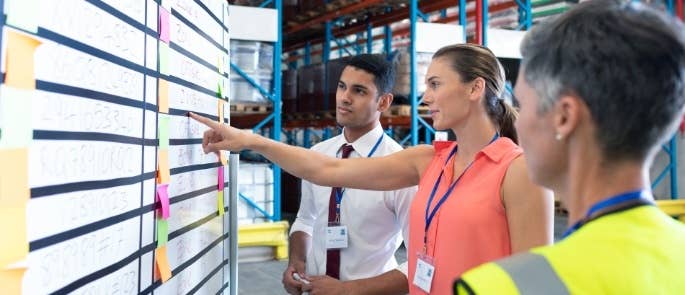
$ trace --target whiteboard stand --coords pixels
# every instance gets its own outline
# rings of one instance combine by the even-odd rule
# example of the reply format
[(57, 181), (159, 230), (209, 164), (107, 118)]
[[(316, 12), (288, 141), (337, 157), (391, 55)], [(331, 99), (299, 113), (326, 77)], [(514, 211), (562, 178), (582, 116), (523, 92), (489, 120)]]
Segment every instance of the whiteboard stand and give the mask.
[(230, 191), (229, 196), (230, 196), (229, 205), (229, 244), (230, 242), (229, 251), (230, 279), (229, 281), (230, 295), (238, 295), (238, 240), (238, 222), (237, 217), (238, 215), (237, 211), (238, 203), (238, 178), (239, 154), (235, 153), (231, 153), (229, 157), (229, 187)]

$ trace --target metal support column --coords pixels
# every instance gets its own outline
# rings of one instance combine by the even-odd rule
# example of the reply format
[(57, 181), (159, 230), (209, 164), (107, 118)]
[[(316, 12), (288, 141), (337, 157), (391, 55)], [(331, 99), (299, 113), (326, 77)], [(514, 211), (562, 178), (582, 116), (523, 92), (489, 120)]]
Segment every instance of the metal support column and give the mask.
[(467, 41), (467, 13), (466, 0), (459, 0), (459, 23), (462, 27), (463, 33), (464, 43), (468, 42)]
[(418, 144), (418, 108), (417, 81), (416, 68), (417, 68), (416, 51), (416, 26), (418, 11), (418, 0), (410, 0), (410, 44), (409, 48), (410, 60), (410, 92), (411, 114), (410, 132), (411, 140), (411, 145), (414, 146)]
[(373, 34), (372, 30), (373, 30), (372, 24), (371, 22), (367, 22), (366, 35), (366, 53), (370, 54), (373, 50)]
[[(277, 30), (278, 38), (274, 45), (273, 62), (273, 103), (273, 119), (272, 138), (278, 142), (281, 138), (282, 121), (281, 76), (282, 43), (283, 39), (282, 32), (282, 0), (275, 0), (275, 8), (277, 12)], [(274, 164), (273, 167), (273, 191), (274, 207), (273, 209), (274, 221), (281, 220), (281, 170), (279, 166)]]

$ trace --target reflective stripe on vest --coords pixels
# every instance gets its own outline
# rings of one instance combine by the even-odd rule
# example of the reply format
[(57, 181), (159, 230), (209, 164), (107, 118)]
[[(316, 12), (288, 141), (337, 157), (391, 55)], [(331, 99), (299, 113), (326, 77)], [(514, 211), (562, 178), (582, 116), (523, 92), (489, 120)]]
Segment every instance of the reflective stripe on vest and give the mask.
[(567, 288), (544, 256), (533, 253), (524, 253), (505, 259), (494, 262), (508, 274), (515, 284), (520, 294), (535, 294), (566, 295), (570, 293)]

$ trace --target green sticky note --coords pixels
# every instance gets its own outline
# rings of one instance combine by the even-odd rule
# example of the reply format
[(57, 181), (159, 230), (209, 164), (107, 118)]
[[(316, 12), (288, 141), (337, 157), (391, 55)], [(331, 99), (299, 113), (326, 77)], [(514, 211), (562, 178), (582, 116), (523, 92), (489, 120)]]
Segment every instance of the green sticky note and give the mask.
[(168, 148), (169, 146), (169, 125), (170, 119), (169, 115), (163, 114), (160, 113), (158, 119), (158, 131), (159, 147), (162, 148)]
[(5, 0), (5, 4), (4, 11), (7, 15), (6, 23), (15, 27), (20, 28), (33, 33), (37, 33), (38, 21), (38, 15), (36, 7), (38, 7), (38, 0)]
[(219, 98), (223, 98), (223, 94), (221, 93), (223, 93), (221, 83), (220, 81), (217, 85), (218, 85), (217, 92), (217, 97)]
[(217, 203), (219, 216), (221, 216), (225, 214), (224, 206), (224, 202), (223, 191), (219, 191), (217, 197)]
[(163, 219), (158, 219), (156, 220), (157, 228), (157, 247), (160, 247), (166, 245), (168, 241), (168, 221)]
[(0, 128), (2, 128), (2, 133), (0, 139), (0, 147), (5, 148), (14, 148), (27, 147), (30, 143), (33, 137), (32, 122), (32, 102), (33, 90), (28, 90), (11, 87), (3, 84), (0, 88)]
[(168, 75), (169, 73), (169, 46), (165, 44), (161, 41), (159, 44), (159, 71), (161, 74)]

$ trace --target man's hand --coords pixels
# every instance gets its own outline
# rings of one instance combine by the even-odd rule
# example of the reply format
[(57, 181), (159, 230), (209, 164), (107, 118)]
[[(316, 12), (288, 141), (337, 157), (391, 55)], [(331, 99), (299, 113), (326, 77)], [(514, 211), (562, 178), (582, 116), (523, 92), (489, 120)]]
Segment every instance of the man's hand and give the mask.
[(293, 278), (293, 273), (298, 273), (302, 277), (304, 277), (305, 271), (305, 266), (304, 262), (291, 262), (283, 273), (283, 277), (282, 282), (285, 289), (287, 293), (299, 295), (303, 293), (302, 289), (304, 285), (303, 283), (298, 281)]
[(341, 295), (354, 294), (356, 293), (354, 289), (352, 284), (346, 284), (346, 283), (328, 276), (312, 276), (307, 278), (311, 283), (308, 285), (303, 285), (302, 291), (307, 292), (312, 295)]
[(191, 118), (209, 127), (209, 130), (205, 131), (203, 137), (202, 146), (205, 153), (216, 152), (223, 150), (236, 151), (238, 152), (247, 148), (249, 141), (251, 138), (252, 134), (212, 120), (202, 116), (190, 112), (189, 114)]

